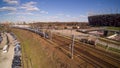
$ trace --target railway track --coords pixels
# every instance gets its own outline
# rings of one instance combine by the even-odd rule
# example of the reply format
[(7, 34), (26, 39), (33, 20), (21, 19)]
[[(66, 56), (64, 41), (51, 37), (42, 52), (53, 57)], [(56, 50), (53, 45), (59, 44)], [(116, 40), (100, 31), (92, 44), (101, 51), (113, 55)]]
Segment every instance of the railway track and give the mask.
[[(111, 59), (111, 56), (106, 55), (103, 53), (99, 51), (101, 50), (97, 50), (97, 49), (86, 46), (77, 42), (75, 42), (74, 53), (74, 55), (80, 55), (78, 57), (82, 58), (80, 57), (85, 58), (84, 60), (96, 67), (96, 66), (101, 67), (107, 67), (118, 68), (120, 63), (119, 60), (114, 59), (113, 56)], [(70, 43), (72, 43), (72, 40), (70, 39), (65, 38), (61, 36), (55, 35), (53, 37), (53, 42), (55, 42), (59, 44), (60, 46), (61, 47), (67, 50), (68, 51), (69, 51), (69, 47), (68, 49)]]
[[(113, 58), (114, 60), (116, 60), (120, 62), (120, 55), (119, 56), (115, 54), (95, 48), (95, 46), (92, 46), (90, 44), (83, 43), (78, 40), (75, 41), (76, 44), (80, 45), (80, 44), (84, 46), (84, 45), (87, 45), (87, 46), (89, 49), (95, 49), (92, 51), (96, 50), (102, 54), (104, 53), (104, 55), (108, 56), (109, 57)], [(67, 38), (70, 39), (70, 37)], [(86, 46), (85, 46), (86, 47)]]
[[(89, 46), (85, 44), (75, 41), (74, 52), (74, 56), (78, 56), (78, 58), (80, 58), (81, 60), (81, 58), (88, 63), (92, 65), (96, 68), (96, 67), (99, 68), (120, 68), (120, 60), (118, 59), (116, 59), (116, 57), (112, 55), (111, 54), (100, 50)], [(58, 35), (54, 34), (53, 33), (52, 38), (53, 42), (59, 45), (58, 47), (63, 49), (69, 52), (70, 52), (69, 46), (72, 42), (72, 39), (63, 37), (63, 36)], [(32, 30), (28, 30), (33, 32), (39, 34), (39, 31), (38, 33)]]
[[(118, 67), (120, 67), (120, 58), (119, 60), (118, 56), (115, 55), (108, 52), (106, 52), (102, 50), (97, 49), (93, 47), (87, 45), (86, 47), (84, 44), (83, 44), (79, 42), (75, 42), (76, 44), (76, 47), (80, 48), (83, 47), (87, 50), (90, 51), (91, 55), (92, 54), (101, 59), (103, 59), (109, 63)], [(77, 46), (78, 45), (83, 45), (81, 46)], [(93, 54), (93, 53), (94, 53), (95, 54)]]
[[(63, 42), (65, 41), (58, 38), (55, 38), (54, 36), (53, 42), (57, 43), (59, 46), (60, 44), (59, 48), (62, 48), (68, 51), (69, 52), (70, 51), (69, 48), (69, 42)], [(101, 67), (99, 65), (94, 62), (90, 59), (89, 59), (84, 56), (77, 53), (77, 51), (74, 51), (74, 56), (76, 56), (81, 59), (82, 59), (88, 63), (95, 67), (99, 67), (97, 66)]]
[[(113, 57), (114, 56), (108, 53), (108, 55), (106, 52), (98, 50), (98, 49), (90, 47), (84, 46), (83, 46), (86, 50), (91, 51), (88, 53), (92, 53), (90, 54), (94, 55), (99, 58), (109, 63), (118, 67), (120, 66), (120, 60)], [(76, 47), (80, 49), (82, 46), (81, 47), (77, 46)], [(78, 43), (76, 43), (76, 45), (81, 45)]]

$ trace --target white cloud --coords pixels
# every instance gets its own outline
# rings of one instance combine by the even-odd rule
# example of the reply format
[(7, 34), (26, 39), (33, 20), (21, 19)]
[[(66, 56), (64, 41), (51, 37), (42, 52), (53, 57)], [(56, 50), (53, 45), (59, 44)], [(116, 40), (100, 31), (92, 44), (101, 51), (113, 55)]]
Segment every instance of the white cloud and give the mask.
[(33, 13), (29, 12), (11, 12), (6, 15), (9, 15), (17, 14), (28, 15), (33, 15)]
[(48, 14), (48, 12), (46, 11), (41, 10), (40, 13), (44, 14)]
[[(18, 14), (21, 15), (19, 14), (26, 15), (35, 15), (31, 12), (35, 11), (39, 11), (36, 13), (43, 14), (48, 14), (48, 12), (43, 10), (41, 10), (36, 6), (37, 2), (31, 1), (26, 3), (20, 4), (19, 5), (15, 7), (11, 7), (7, 6), (0, 7), (0, 11), (13, 11), (6, 14), (4, 15), (11, 15)], [(18, 3), (18, 0), (4, 0), (4, 2), (6, 2), (10, 4), (12, 4), (15, 3), (13, 4)]]
[(60, 17), (58, 16), (48, 16), (47, 19), (58, 19)]
[(5, 2), (9, 4), (18, 4), (18, 0), (2, 0)]
[(72, 16), (68, 14), (64, 14), (60, 13), (62, 14), (55, 14), (58, 16), (69, 17), (70, 17)]
[(0, 11), (15, 11), (18, 10), (14, 7), (2, 7), (1, 6)]
[(30, 1), (32, 2), (28, 2), (24, 4), (21, 5), (23, 6), (19, 7), (28, 11), (38, 11), (39, 9), (39, 8), (35, 6), (37, 2), (36, 2)]
[(61, 14), (55, 14), (59, 16), (64, 16), (64, 14), (60, 13)]
[(51, 16), (51, 18), (56, 19), (60, 18), (57, 16)]
[(87, 15), (80, 15), (72, 19), (79, 22), (88, 22), (87, 17), (89, 16)]
[(50, 20), (59, 21), (67, 21), (65, 22), (69, 21), (82, 22), (87, 22), (87, 15), (82, 15), (76, 16), (72, 16), (68, 14), (57, 14), (53, 16), (50, 16), (46, 19)]
[(78, 17), (83, 18), (87, 18), (87, 15), (81, 15)]
[(69, 15), (64, 15), (67, 17), (72, 17)]

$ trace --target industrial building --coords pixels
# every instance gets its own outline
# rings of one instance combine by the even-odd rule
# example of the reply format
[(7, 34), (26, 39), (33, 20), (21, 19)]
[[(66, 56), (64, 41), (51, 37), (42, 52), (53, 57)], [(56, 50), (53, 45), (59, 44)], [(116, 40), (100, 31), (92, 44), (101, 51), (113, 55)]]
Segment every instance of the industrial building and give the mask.
[(98, 15), (88, 16), (89, 25), (94, 26), (111, 26), (120, 27), (120, 14), (100, 14), (102, 15)]

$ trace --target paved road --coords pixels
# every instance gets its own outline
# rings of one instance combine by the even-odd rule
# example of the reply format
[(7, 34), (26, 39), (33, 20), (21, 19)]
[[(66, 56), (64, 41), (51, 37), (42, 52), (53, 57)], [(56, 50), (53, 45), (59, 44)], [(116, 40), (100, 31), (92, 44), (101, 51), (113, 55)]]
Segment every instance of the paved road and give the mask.
[[(12, 61), (14, 53), (13, 39), (11, 35), (9, 34), (7, 34), (10, 41), (10, 45), (9, 49), (7, 53), (3, 53), (1, 50), (0, 54), (0, 68), (11, 68)], [(5, 45), (6, 39), (7, 38), (3, 38), (3, 40), (1, 44), (2, 46)]]

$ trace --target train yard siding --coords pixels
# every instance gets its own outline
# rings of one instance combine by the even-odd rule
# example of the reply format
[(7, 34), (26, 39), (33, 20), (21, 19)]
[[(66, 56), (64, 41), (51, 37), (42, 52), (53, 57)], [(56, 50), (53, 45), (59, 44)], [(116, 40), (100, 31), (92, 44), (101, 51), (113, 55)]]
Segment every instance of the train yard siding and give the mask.
[[(82, 53), (88, 56), (89, 58), (91, 56), (94, 56), (90, 58), (93, 58), (92, 60), (94, 60), (97, 61), (97, 63), (101, 64), (101, 66), (104, 65), (106, 63), (106, 65), (109, 64), (110, 61), (110, 65), (114, 64), (113, 65), (119, 66), (119, 61), (114, 61), (114, 59), (113, 56), (106, 53), (106, 56), (105, 53), (103, 51), (102, 52), (99, 50), (93, 48), (93, 47), (88, 47), (88, 46), (85, 46), (85, 44), (82, 44), (82, 43), (77, 43), (77, 42), (75, 42), (75, 48), (74, 49), (76, 51), (77, 50), (78, 51), (78, 54), (81, 54)], [(69, 40), (67, 39), (65, 40), (65, 38), (61, 37), (61, 39), (59, 39), (59, 42), (61, 40), (62, 42), (61, 43), (66, 43), (66, 45), (70, 43), (70, 39)], [(64, 39), (64, 41), (62, 41), (62, 39)], [(101, 55), (104, 55), (104, 56), (101, 56)], [(102, 62), (103, 64), (101, 64)], [(102, 60), (99, 60), (102, 59)], [(102, 61), (105, 60), (105, 61)], [(64, 42), (64, 41), (66, 41)], [(97, 58), (95, 59), (95, 58)], [(104, 63), (104, 62), (106, 62)], [(108, 67), (106, 66), (106, 67)], [(55, 36), (55, 35), (54, 35)], [(69, 42), (69, 43), (68, 42)], [(65, 44), (64, 44), (65, 45)], [(102, 53), (103, 52), (103, 53)], [(94, 57), (94, 58), (93, 58)], [(109, 60), (108, 59), (109, 59)], [(111, 59), (111, 60), (110, 60)], [(113, 60), (112, 59), (113, 59)], [(101, 62), (100, 62), (101, 61)]]
[[(76, 49), (74, 50), (78, 52), (78, 54), (82, 54), (83, 54), (85, 58), (89, 58), (95, 61), (97, 62), (95, 63), (97, 63), (102, 67), (110, 67), (108, 66), (113, 67), (119, 67), (119, 65), (120, 61), (119, 63), (120, 60), (118, 60), (114, 59), (113, 55), (109, 54), (105, 53), (107, 52), (104, 53), (104, 51), (101, 51), (94, 48), (92, 48), (88, 46), (83, 46), (86, 44), (78, 44), (78, 43), (75, 45), (81, 45), (78, 47), (79, 46), (75, 47)], [(54, 40), (59, 40), (58, 45), (62, 48), (68, 51), (65, 47), (66, 47), (65, 45), (69, 45), (70, 41), (70, 39), (68, 39), (64, 40), (66, 39), (62, 37), (61, 40), (58, 36), (57, 39)], [(37, 32), (37, 31), (32, 30), (32, 32), (38, 33)], [(54, 34), (53, 38), (55, 36)], [(41, 35), (40, 33), (39, 35)], [(93, 62), (92, 60), (91, 62)], [(60, 42), (61, 41), (63, 42)], [(60, 44), (61, 43), (63, 44)], [(67, 46), (68, 47), (70, 46)], [(81, 52), (82, 50), (82, 53)], [(106, 54), (108, 55), (105, 55)], [(90, 56), (87, 56), (88, 55)], [(102, 55), (104, 56), (101, 56)]]
[(22, 63), (24, 68), (80, 68), (78, 67), (77, 67), (76, 62), (70, 59), (62, 53), (57, 49), (56, 50), (54, 45), (53, 47), (53, 44), (46, 42), (46, 40), (41, 38), (39, 35), (37, 35), (34, 33), (28, 31), (17, 29), (13, 29), (13, 31), (17, 36), (19, 39), (21, 43), (22, 49), (22, 61), (23, 59)]

